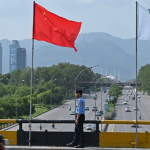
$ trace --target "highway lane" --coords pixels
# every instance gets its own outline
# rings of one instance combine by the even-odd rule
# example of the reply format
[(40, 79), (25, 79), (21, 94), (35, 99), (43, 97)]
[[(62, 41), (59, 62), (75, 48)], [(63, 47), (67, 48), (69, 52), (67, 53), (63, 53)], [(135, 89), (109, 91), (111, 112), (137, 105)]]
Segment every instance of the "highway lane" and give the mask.
[[(58, 107), (39, 116), (33, 119), (40, 119), (44, 120), (48, 119), (55, 120), (74, 120), (75, 118), (75, 116), (70, 114), (69, 108), (71, 107), (72, 110), (74, 110), (75, 102), (75, 100), (69, 100), (68, 102), (64, 104), (65, 108), (64, 108), (61, 106)], [(92, 107), (95, 106), (95, 100), (93, 100), (95, 95), (94, 93), (92, 94), (90, 94), (90, 96), (87, 94), (83, 94), (83, 98), (85, 99), (85, 105), (89, 107), (90, 110), (85, 112), (85, 116), (86, 120), (94, 120), (95, 118), (95, 113), (96, 112), (92, 111)], [(52, 125), (53, 124), (44, 124), (43, 122), (42, 127), (42, 131), (45, 131), (45, 129), (49, 131), (74, 131), (74, 125), (76, 124), (55, 124), (55, 128), (53, 130)], [(100, 109), (101, 111), (101, 94), (99, 91), (97, 94), (97, 98), (96, 103), (99, 111)], [(40, 124), (32, 124), (32, 131), (39, 131), (40, 129)], [(105, 102), (104, 102), (106, 98), (106, 93), (102, 93), (103, 106), (102, 107), (104, 110), (104, 106)], [(23, 130), (28, 131), (29, 131), (29, 127), (27, 126), (30, 124), (23, 124)], [(11, 131), (15, 131), (19, 129), (19, 126), (17, 126), (10, 129), (8, 130)], [(84, 131), (89, 131), (87, 130), (86, 129), (86, 124), (84, 124)], [(101, 118), (100, 116), (99, 119)], [(108, 95), (107, 96), (108, 98)]]
[[(127, 89), (125, 93), (124, 91), (123, 94), (121, 97), (120, 96), (116, 104), (114, 117), (112, 118), (115, 120), (136, 120), (136, 111), (134, 110), (134, 106), (136, 106), (136, 101), (131, 99), (129, 99), (129, 95), (131, 98), (131, 91), (130, 93)], [(150, 97), (146, 95), (143, 95), (142, 92), (138, 92), (141, 98), (139, 103), (139, 97), (138, 100), (138, 109), (139, 107), (138, 114), (138, 120), (148, 120), (146, 121), (150, 120)], [(135, 132), (136, 129), (132, 127), (130, 126), (132, 125), (122, 125), (116, 124), (112, 126), (111, 125), (112, 131), (113, 132)], [(148, 125), (139, 125), (138, 132), (143, 132), (147, 131), (150, 132), (150, 126)], [(125, 107), (130, 107), (131, 112), (125, 112)], [(123, 102), (125, 99), (125, 98), (129, 100), (127, 103), (127, 105), (124, 105)], [(141, 114), (142, 118), (140, 119), (139, 118), (139, 114)], [(135, 91), (133, 94), (135, 95)], [(111, 130), (110, 128), (109, 131)]]

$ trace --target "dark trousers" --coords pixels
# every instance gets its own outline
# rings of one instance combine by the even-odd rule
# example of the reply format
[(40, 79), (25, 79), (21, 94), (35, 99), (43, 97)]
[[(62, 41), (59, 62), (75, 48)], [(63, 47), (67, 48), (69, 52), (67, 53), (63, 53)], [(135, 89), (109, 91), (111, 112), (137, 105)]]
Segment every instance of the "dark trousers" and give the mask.
[(77, 144), (79, 138), (79, 145), (85, 146), (84, 145), (84, 141), (83, 128), (83, 123), (85, 119), (85, 115), (83, 114), (82, 113), (79, 119), (79, 124), (75, 124), (75, 132), (73, 140), (74, 145), (75, 144)]

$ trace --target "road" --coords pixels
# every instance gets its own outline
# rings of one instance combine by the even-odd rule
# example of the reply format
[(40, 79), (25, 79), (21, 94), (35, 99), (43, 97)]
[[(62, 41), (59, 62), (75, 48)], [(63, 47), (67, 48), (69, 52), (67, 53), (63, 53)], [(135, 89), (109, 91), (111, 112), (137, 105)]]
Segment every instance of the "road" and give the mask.
[[(61, 106), (58, 107), (39, 116), (33, 119), (40, 119), (44, 120), (48, 119), (55, 120), (73, 120), (75, 119), (75, 115), (70, 115), (69, 107), (70, 109), (70, 106), (72, 110), (74, 110), (75, 104), (75, 100), (69, 100), (68, 102), (64, 104), (65, 108), (64, 108)], [(94, 120), (95, 118), (95, 112), (92, 111), (92, 107), (95, 106), (95, 100), (93, 100), (95, 95), (94, 93), (92, 94), (90, 94), (90, 96), (87, 94), (83, 94), (83, 97), (85, 101), (85, 105), (89, 107), (90, 110), (88, 111), (86, 111), (85, 116), (86, 120)], [(53, 130), (52, 125), (53, 124), (48, 124), (42, 124), (42, 131), (45, 131), (45, 129), (49, 131), (74, 131), (74, 124), (55, 124), (55, 128)], [(96, 102), (97, 104), (98, 110), (101, 110), (101, 94), (99, 91), (97, 94), (97, 98)], [(32, 124), (32, 131), (39, 131), (40, 129), (40, 124)], [(105, 101), (106, 97), (106, 93), (102, 93), (102, 97), (103, 103), (102, 108), (104, 108)], [(29, 127), (27, 126), (30, 124), (23, 124), (23, 130), (25, 131), (29, 131)], [(19, 125), (8, 130), (6, 131), (17, 131), (19, 129)], [(86, 129), (86, 124), (84, 124), (84, 131), (89, 131), (87, 130)], [(108, 98), (108, 95), (107, 96)]]
[[(131, 98), (131, 90), (129, 93), (129, 90), (126, 90), (126, 92), (123, 91), (123, 95), (120, 97), (119, 98), (116, 104), (115, 109), (115, 113), (113, 119), (116, 120), (136, 120), (136, 111), (134, 110), (134, 106), (136, 106), (136, 101), (134, 100), (129, 99), (129, 95)], [(142, 92), (138, 92), (141, 98), (139, 103), (139, 97), (138, 100), (138, 109), (139, 107), (138, 114), (138, 120), (150, 121), (150, 97), (146, 95), (148, 94), (143, 95)], [(134, 132), (137, 130), (134, 128), (130, 126), (132, 125), (126, 125), (112, 124), (114, 125), (109, 125), (108, 132)], [(148, 125), (139, 125), (138, 132), (143, 132), (147, 131), (150, 132), (150, 126)], [(130, 107), (131, 112), (125, 112), (125, 107)], [(124, 105), (123, 102), (125, 99), (125, 98), (129, 100), (127, 103), (127, 105)], [(139, 114), (141, 114), (142, 118), (140, 120), (139, 118)], [(133, 94), (135, 95), (135, 91)]]

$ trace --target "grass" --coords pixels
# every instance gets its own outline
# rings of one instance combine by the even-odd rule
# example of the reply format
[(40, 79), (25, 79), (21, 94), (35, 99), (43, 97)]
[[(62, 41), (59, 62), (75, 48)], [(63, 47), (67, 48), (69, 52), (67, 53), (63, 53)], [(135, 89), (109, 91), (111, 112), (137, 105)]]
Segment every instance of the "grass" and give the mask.
[(109, 110), (107, 112), (106, 110), (104, 116), (105, 120), (110, 120), (111, 119), (115, 108), (113, 107), (109, 107)]

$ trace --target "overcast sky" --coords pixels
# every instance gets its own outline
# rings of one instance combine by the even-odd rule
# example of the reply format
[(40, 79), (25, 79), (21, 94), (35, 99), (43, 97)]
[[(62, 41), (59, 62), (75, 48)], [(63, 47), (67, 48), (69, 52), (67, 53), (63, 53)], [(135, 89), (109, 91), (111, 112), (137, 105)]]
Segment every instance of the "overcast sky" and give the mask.
[[(130, 38), (135, 37), (135, 9), (136, 5), (135, 4), (136, 0), (36, 0), (35, 2), (41, 5), (50, 11), (60, 16), (67, 18), (67, 19), (82, 22), (82, 25), (80, 33), (95, 32), (105, 32), (117, 37), (124, 38)], [(32, 38), (32, 27), (33, 5), (33, 0), (0, 0), (0, 40), (5, 39), (14, 40), (12, 39), (20, 40), (28, 38)], [(140, 0), (137, 2), (145, 7), (150, 8), (150, 0)]]

